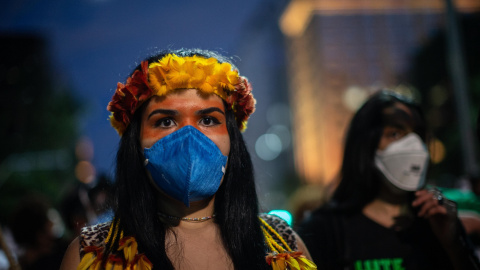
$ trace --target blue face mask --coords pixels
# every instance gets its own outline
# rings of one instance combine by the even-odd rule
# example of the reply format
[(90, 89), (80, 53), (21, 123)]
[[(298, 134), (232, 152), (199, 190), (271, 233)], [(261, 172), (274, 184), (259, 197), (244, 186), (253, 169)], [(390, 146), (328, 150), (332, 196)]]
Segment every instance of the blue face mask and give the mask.
[(187, 126), (159, 140), (150, 148), (145, 148), (144, 152), (146, 167), (150, 173), (153, 180), (160, 189), (170, 196), (182, 202), (188, 207), (191, 202), (203, 200), (208, 198), (215, 194), (219, 187), (222, 178), (225, 172), (227, 157), (223, 155), (215, 143), (197, 129), (191, 126)]

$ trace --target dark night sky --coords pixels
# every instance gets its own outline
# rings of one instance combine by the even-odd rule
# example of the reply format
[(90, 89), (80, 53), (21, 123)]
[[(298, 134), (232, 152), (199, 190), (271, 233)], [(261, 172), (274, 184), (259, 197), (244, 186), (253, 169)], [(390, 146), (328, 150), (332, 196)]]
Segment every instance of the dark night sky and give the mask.
[(99, 172), (111, 170), (119, 137), (110, 126), (107, 120), (109, 114), (105, 108), (115, 90), (117, 81), (124, 81), (131, 70), (142, 58), (155, 50), (164, 48), (197, 47), (204, 49), (212, 49), (229, 56), (235, 56), (240, 42), (245, 31), (245, 27), (262, 0), (227, 1), (223, 0), (196, 0), (155, 1), (97, 0), (61, 1), (46, 0), (42, 1), (17, 1), (4, 2), (0, 11), (0, 31), (4, 33), (24, 33), (38, 35), (45, 38), (56, 78), (59, 82), (69, 85), (74, 91), (74, 95), (83, 103), (84, 109), (79, 119), (79, 130), (81, 135), (88, 136), (94, 142), (95, 154), (93, 162)]

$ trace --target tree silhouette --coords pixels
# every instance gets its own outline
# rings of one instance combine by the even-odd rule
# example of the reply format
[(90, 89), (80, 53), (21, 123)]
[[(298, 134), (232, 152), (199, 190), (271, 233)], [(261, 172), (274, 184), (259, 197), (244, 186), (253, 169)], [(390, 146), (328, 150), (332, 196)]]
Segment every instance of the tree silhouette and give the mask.
[(28, 35), (2, 35), (0, 39), (0, 88), (1, 92), (0, 121), (0, 221), (4, 221), (20, 196), (30, 192), (38, 192), (46, 195), (55, 201), (59, 198), (61, 190), (65, 183), (73, 179), (73, 146), (76, 135), (75, 116), (80, 107), (67, 87), (61, 84), (58, 74), (53, 71), (49, 60), (45, 41), (40, 37)]

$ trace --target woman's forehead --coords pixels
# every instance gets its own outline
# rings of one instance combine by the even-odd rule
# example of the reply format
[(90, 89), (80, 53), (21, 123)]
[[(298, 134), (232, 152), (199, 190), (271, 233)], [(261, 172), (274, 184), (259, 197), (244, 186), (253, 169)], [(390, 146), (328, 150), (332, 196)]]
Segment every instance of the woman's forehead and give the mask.
[(383, 126), (390, 126), (402, 128), (409, 128), (414, 129), (417, 123), (416, 119), (414, 117), (412, 112), (409, 107), (401, 103), (396, 103), (392, 106), (387, 108), (383, 111)]
[(181, 105), (186, 102), (190, 102), (192, 104), (198, 103), (199, 104), (206, 103), (210, 103), (210, 104), (214, 103), (223, 104), (223, 100), (220, 97), (213, 93), (207, 94), (195, 89), (178, 89), (171, 92), (164, 96), (152, 96), (149, 101), (152, 105), (155, 104), (160, 104)]

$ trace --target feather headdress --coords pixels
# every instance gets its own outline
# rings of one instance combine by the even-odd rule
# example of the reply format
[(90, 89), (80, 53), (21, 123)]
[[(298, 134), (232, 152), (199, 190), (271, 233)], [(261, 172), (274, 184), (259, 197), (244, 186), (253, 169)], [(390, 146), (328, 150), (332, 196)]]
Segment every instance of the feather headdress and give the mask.
[(142, 104), (152, 96), (165, 96), (170, 92), (179, 89), (196, 89), (207, 94), (215, 94), (224, 100), (233, 111), (238, 126), (241, 131), (245, 130), (248, 118), (255, 111), (255, 100), (251, 92), (252, 88), (246, 77), (240, 76), (238, 70), (233, 70), (231, 64), (218, 62), (216, 58), (206, 58), (196, 55), (183, 57), (172, 54), (168, 54), (158, 61), (151, 63), (143, 61), (140, 66), (127, 80), (126, 84), (118, 83), (116, 91), (106, 109), (111, 112), (110, 121), (113, 126), (121, 136), (132, 119), (134, 113)]

